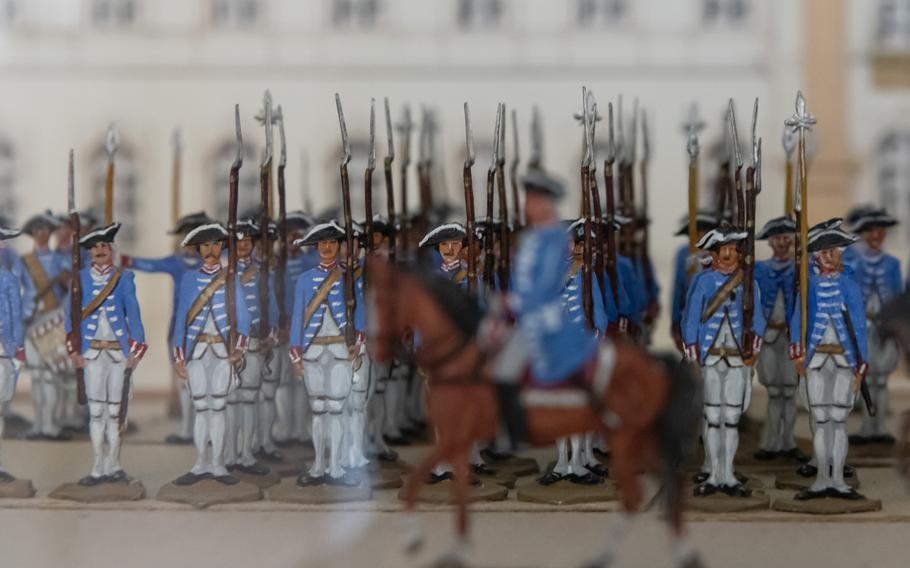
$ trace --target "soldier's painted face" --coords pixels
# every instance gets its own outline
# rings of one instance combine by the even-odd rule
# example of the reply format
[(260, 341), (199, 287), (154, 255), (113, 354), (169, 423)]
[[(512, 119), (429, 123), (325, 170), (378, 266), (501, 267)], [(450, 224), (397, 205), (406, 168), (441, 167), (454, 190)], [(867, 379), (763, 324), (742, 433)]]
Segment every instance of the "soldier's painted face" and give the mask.
[(790, 257), (793, 249), (794, 237), (790, 232), (769, 237), (768, 241), (775, 257), (781, 259), (786, 259)]
[(329, 240), (325, 241), (319, 241), (317, 245), (318, 254), (321, 262), (327, 264), (336, 261), (339, 253), (340, 245), (340, 241)]
[(106, 242), (100, 242), (91, 247), (90, 252), (93, 264), (101, 266), (106, 266), (112, 264), (112, 257), (113, 257), (111, 244)]
[(840, 248), (831, 248), (817, 252), (815, 257), (822, 274), (829, 274), (835, 272), (840, 271), (841, 267), (840, 261), (842, 252)]
[(460, 259), (463, 246), (462, 240), (456, 240), (444, 241), (438, 245), (438, 249), (445, 262), (450, 263)]
[[(68, 246), (71, 241), (73, 233), (72, 228), (67, 222), (56, 229), (54, 233), (55, 239), (56, 237), (57, 246)], [(86, 230), (89, 228), (86, 227), (82, 230)]]
[(38, 226), (32, 230), (31, 235), (36, 245), (40, 247), (46, 247), (49, 241), (51, 233), (50, 227), (42, 224)]
[(727, 244), (721, 245), (717, 251), (713, 253), (715, 268), (720, 271), (725, 272), (731, 271), (737, 267), (739, 259), (739, 254), (736, 243)]
[(210, 242), (199, 244), (199, 253), (202, 258), (205, 265), (209, 266), (213, 266), (216, 264), (220, 264), (223, 247), (223, 243), (220, 241), (212, 241)]
[(534, 191), (526, 191), (525, 208), (525, 217), (528, 224), (532, 226), (538, 225), (545, 225), (553, 223), (556, 219), (556, 210), (554, 202), (551, 198)]
[(571, 253), (572, 251), (572, 255), (575, 259), (579, 259), (583, 256), (584, 248), (584, 241), (576, 241), (572, 246)]
[(874, 227), (863, 232), (862, 237), (870, 249), (877, 251), (881, 250), (886, 236), (886, 229), (883, 227)]
[(250, 257), (254, 248), (254, 244), (252, 238), (247, 236), (242, 239), (237, 240), (237, 253), (239, 258), (245, 259)]

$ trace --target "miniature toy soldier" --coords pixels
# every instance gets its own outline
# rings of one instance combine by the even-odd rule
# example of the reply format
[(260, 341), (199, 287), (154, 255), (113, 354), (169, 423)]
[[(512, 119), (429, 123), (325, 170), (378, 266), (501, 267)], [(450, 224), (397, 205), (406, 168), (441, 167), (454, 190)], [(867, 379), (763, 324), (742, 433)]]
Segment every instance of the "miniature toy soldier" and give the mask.
[[(674, 269), (673, 288), (671, 308), (671, 335), (678, 348), (683, 351), (681, 324), (683, 317), (685, 302), (694, 276), (701, 272), (702, 267), (701, 259), (707, 259), (707, 265), (710, 265), (711, 258), (709, 254), (703, 253), (697, 256), (690, 254), (689, 245), (685, 244), (678, 248), (674, 258)], [(705, 233), (716, 228), (717, 224), (714, 213), (698, 212), (695, 219), (696, 237), (695, 242), (703, 238)], [(688, 236), (688, 214), (680, 220), (680, 228), (676, 231), (675, 236)]]
[[(854, 279), (859, 283), (864, 300), (869, 354), (867, 383), (871, 397), (877, 411), (875, 416), (870, 416), (868, 412), (864, 412), (861, 427), (858, 433), (850, 436), (850, 444), (878, 443), (893, 445), (896, 439), (888, 432), (885, 422), (888, 414), (887, 379), (897, 366), (897, 342), (882, 331), (879, 321), (883, 306), (895, 299), (904, 291), (900, 271), (900, 261), (895, 257), (884, 252), (883, 245), (887, 228), (897, 225), (897, 221), (883, 210), (871, 210), (859, 216), (850, 227), (851, 232), (859, 235), (864, 246), (854, 252), (851, 266)], [(861, 243), (857, 243), (846, 250), (854, 249)]]
[(70, 437), (63, 433), (56, 412), (61, 394), (61, 378), (48, 363), (59, 346), (48, 344), (49, 333), (56, 328), (63, 329), (63, 310), (61, 303), (64, 295), (65, 279), (65, 265), (62, 256), (49, 249), (49, 240), (52, 233), (58, 226), (58, 220), (47, 210), (30, 218), (23, 227), (23, 232), (34, 240), (34, 251), (22, 256), (23, 314), (27, 326), (26, 335), (26, 361), (32, 375), (32, 387), (31, 392), (34, 409), (34, 422), (30, 437), (57, 440), (66, 440)]
[[(20, 368), (25, 363), (25, 353), (21, 295), (19, 281), (6, 267), (0, 266), (0, 403), (6, 405), (13, 397)], [(21, 235), (21, 230), (0, 228), (0, 241), (6, 241)], [(0, 466), (0, 483), (12, 482), (16, 479)], [(2, 439), (5, 419), (0, 416), (0, 439)]]
[[(258, 430), (259, 457), (273, 461), (279, 461), (283, 458), (276, 445), (276, 441), (282, 445), (295, 441), (304, 442), (309, 438), (310, 419), (309, 406), (305, 389), (295, 376), (288, 352), (289, 321), (285, 321), (279, 333), (279, 343), (271, 367), (271, 372), (264, 375), (260, 407), (260, 426)], [(280, 244), (287, 247), (287, 261), (285, 271), (284, 299), (285, 313), (292, 314), (294, 298), (292, 293), (301, 274), (319, 264), (318, 254), (308, 246), (305, 251), (293, 244), (302, 238), (313, 224), (313, 220), (301, 210), (286, 213), (287, 243)]]
[(434, 273), (442, 276), (451, 281), (462, 289), (467, 289), (467, 273), (462, 264), (462, 251), (467, 233), (464, 227), (459, 223), (447, 223), (438, 226), (425, 235), (417, 245), (421, 248), (431, 248), (437, 251), (441, 259), (441, 263), (434, 267)]
[[(169, 274), (173, 283), (172, 313), (168, 330), (168, 350), (172, 354), (175, 346), (173, 339), (178, 301), (179, 288), (185, 274), (198, 270), (201, 264), (196, 247), (182, 247), (179, 252), (160, 258), (145, 258), (127, 255), (121, 255), (121, 266), (140, 272)], [(178, 433), (167, 436), (166, 442), (174, 444), (190, 444), (193, 438), (193, 407), (188, 390), (183, 387), (180, 391), (181, 428)], [(190, 232), (200, 226), (214, 222), (203, 211), (179, 217), (174, 227), (169, 233), (182, 239)]]
[[(196, 462), (190, 471), (173, 482), (177, 485), (191, 485), (209, 476), (224, 484), (235, 484), (239, 481), (227, 472), (223, 460), (226, 425), (225, 412), (229, 393), (236, 380), (234, 376), (235, 369), (242, 361), (250, 332), (249, 311), (242, 293), (236, 294), (236, 330), (230, 329), (225, 286), (226, 274), (221, 265), (221, 254), (228, 232), (218, 222), (199, 226), (188, 233), (181, 243), (185, 247), (196, 247), (202, 260), (201, 269), (184, 274), (180, 285), (174, 331), (174, 364), (177, 375), (187, 381), (195, 412), (194, 438), (197, 454)], [(211, 443), (211, 457), (207, 460), (205, 451)], [(229, 343), (232, 332), (236, 333), (236, 344)], [(243, 290), (237, 277), (236, 290)]]
[[(720, 490), (728, 495), (747, 497), (752, 491), (734, 476), (733, 460), (739, 443), (738, 423), (750, 400), (751, 370), (756, 353), (760, 350), (766, 323), (761, 310), (755, 312), (751, 330), (743, 330), (743, 284), (744, 272), (739, 265), (738, 243), (746, 238), (746, 232), (740, 232), (725, 224), (708, 232), (699, 242), (698, 248), (710, 251), (713, 259), (712, 268), (700, 275), (689, 294), (682, 323), (682, 332), (688, 360), (702, 366), (704, 379), (705, 451), (708, 458), (707, 478), (695, 490), (695, 496), (708, 496)], [(760, 305), (758, 287), (754, 287), (754, 305)]]
[(834, 223), (817, 226), (810, 231), (807, 246), (808, 252), (813, 253), (817, 271), (809, 277), (807, 299), (806, 347), (803, 353), (798, 340), (801, 336), (801, 309), (794, 309), (790, 319), (790, 355), (800, 373), (806, 375), (809, 408), (815, 423), (813, 438), (814, 457), (817, 462), (817, 477), (811, 487), (794, 496), (798, 500), (831, 497), (860, 500), (862, 496), (844, 482), (844, 468), (848, 447), (846, 422), (866, 371), (866, 321), (861, 290), (855, 282), (841, 270), (841, 249), (856, 241), (857, 237), (850, 235)]
[(228, 395), (225, 463), (229, 471), (235, 470), (252, 475), (266, 475), (270, 471), (268, 467), (258, 464), (253, 454), (254, 436), (258, 420), (257, 405), (269, 352), (277, 338), (278, 308), (273, 289), (268, 290), (269, 321), (276, 324), (269, 336), (264, 338), (258, 336), (260, 327), (260, 276), (261, 264), (253, 255), (255, 246), (263, 246), (262, 231), (254, 218), (248, 218), (237, 223), (237, 270), (239, 277), (238, 295), (242, 296), (249, 314), (250, 330), (243, 368), (238, 372), (239, 382)]
[(769, 460), (779, 456), (786, 457), (804, 463), (810, 458), (795, 444), (794, 429), (797, 410), (795, 397), (798, 386), (798, 376), (788, 357), (789, 335), (788, 320), (794, 306), (796, 278), (793, 250), (796, 222), (788, 215), (769, 220), (755, 238), (762, 240), (767, 240), (773, 252), (772, 258), (755, 264), (755, 278), (762, 300), (761, 309), (767, 322), (762, 347), (757, 363), (759, 380), (768, 390), (768, 401), (765, 439), (762, 446), (753, 456), (760, 460)]
[[(79, 331), (71, 328), (69, 314), (66, 320), (66, 333), (80, 333), (82, 352), (73, 351), (73, 342), (67, 342), (74, 366), (83, 369), (90, 418), (89, 431), (94, 457), (91, 472), (79, 481), (81, 485), (94, 486), (104, 482), (119, 482), (129, 480), (120, 464), (121, 428), (124, 397), (129, 397), (131, 389), (127, 378), (140, 362), (147, 349), (135, 287), (134, 274), (128, 270), (114, 268), (113, 242), (121, 223), (114, 223), (88, 232), (79, 239), (79, 246), (91, 253), (91, 266), (81, 269), (79, 275), (82, 287), (81, 324)], [(69, 313), (69, 301), (66, 306)]]
[[(314, 462), (310, 469), (299, 477), (297, 483), (302, 486), (324, 482), (341, 485), (357, 485), (359, 481), (345, 475), (341, 462), (344, 405), (352, 387), (353, 375), (352, 361), (361, 351), (363, 338), (359, 336), (353, 345), (347, 346), (343, 334), (345, 326), (349, 325), (345, 311), (344, 276), (338, 264), (340, 243), (345, 237), (345, 231), (334, 221), (313, 226), (305, 237), (293, 243), (299, 247), (316, 245), (321, 260), (318, 266), (305, 272), (298, 278), (294, 294), (294, 305), (290, 329), (289, 354), (297, 375), (304, 380), (312, 414), (312, 435), (315, 452)], [(358, 301), (354, 319), (362, 318), (362, 301)], [(325, 447), (329, 439), (329, 465), (325, 466)], [(364, 327), (355, 323), (355, 329)]]

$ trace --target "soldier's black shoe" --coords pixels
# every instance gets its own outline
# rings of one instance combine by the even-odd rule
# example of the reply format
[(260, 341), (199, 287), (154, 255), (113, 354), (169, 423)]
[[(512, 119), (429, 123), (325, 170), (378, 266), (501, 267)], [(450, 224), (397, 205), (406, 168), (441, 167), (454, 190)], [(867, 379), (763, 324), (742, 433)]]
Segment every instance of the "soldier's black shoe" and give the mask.
[(189, 445), (193, 443), (192, 437), (185, 437), (178, 434), (169, 434), (165, 439), (165, 443), (173, 445)]
[(610, 459), (611, 454), (610, 454), (609, 450), (603, 450), (597, 447), (593, 448), (593, 453), (597, 456), (602, 459)]
[(378, 453), (376, 457), (380, 461), (391, 463), (397, 462), (399, 458), (399, 454), (393, 450), (388, 450), (390, 451)]
[(226, 465), (226, 469), (230, 472), (232, 472), (237, 471), (241, 466), (238, 464), (232, 463)]
[(896, 440), (895, 437), (888, 433), (878, 435), (874, 437), (875, 443), (888, 446), (892, 446), (896, 444)]
[(234, 485), (239, 484), (240, 480), (234, 476), (229, 474), (224, 475), (217, 475), (213, 477), (215, 481), (224, 485)]
[(603, 481), (601, 477), (591, 472), (589, 472), (583, 475), (572, 474), (568, 476), (569, 481), (574, 484), (579, 485), (591, 486), (600, 484)]
[(845, 491), (834, 488), (829, 488), (826, 493), (828, 497), (829, 497), (847, 500), (861, 500), (866, 498), (854, 489), (852, 488)]
[(284, 457), (282, 453), (278, 450), (270, 451), (261, 448), (254, 453), (254, 457), (260, 460), (275, 463), (279, 463), (284, 461)]
[(384, 436), (384, 439), (387, 444), (397, 446), (407, 446), (411, 445), (411, 441), (403, 436), (392, 437), (388, 436)]
[(704, 483), (710, 476), (710, 472), (701, 471), (695, 474), (694, 474), (692, 478), (692, 482), (698, 485)]
[(734, 477), (738, 482), (742, 484), (746, 484), (748, 481), (748, 477), (741, 473), (737, 471), (733, 471), (735, 472), (733, 473)]
[(121, 469), (105, 477), (105, 482), (110, 483), (129, 483), (129, 478), (127, 474), (126, 474), (124, 470)]
[(484, 448), (480, 453), (482, 458), (487, 461), (492, 462), (499, 462), (507, 460), (513, 457), (512, 453), (504, 452), (500, 452), (494, 449), (488, 448)]
[(249, 475), (259, 476), (263, 476), (269, 474), (271, 470), (266, 466), (262, 465), (258, 463), (254, 463), (250, 465), (243, 465), (241, 464), (236, 466), (236, 470)]
[(188, 472), (182, 475), (173, 481), (173, 484), (179, 486), (189, 486), (193, 485), (206, 478), (206, 474), (196, 474), (192, 472)]
[(850, 445), (866, 445), (870, 444), (875, 443), (875, 436), (870, 436), (858, 434), (850, 434), (848, 437), (848, 441)]
[(719, 489), (719, 487), (713, 484), (707, 483), (703, 483), (696, 486), (693, 491), (693, 495), (697, 497), (704, 497), (712, 495), (716, 493)]
[(843, 474), (845, 478), (854, 478), (856, 474), (856, 471), (854, 467), (850, 465), (846, 464), (845, 464), (843, 468)]
[(343, 487), (356, 487), (360, 485), (360, 480), (356, 477), (346, 473), (339, 477), (326, 476), (325, 479), (328, 485)]
[(436, 484), (446, 480), (450, 480), (454, 477), (451, 472), (445, 472), (441, 474), (431, 473), (428, 480), (428, 484)]
[(750, 497), (752, 494), (752, 490), (743, 483), (741, 483), (732, 486), (728, 485), (721, 485), (719, 489), (724, 493), (729, 496), (734, 497)]
[(790, 449), (778, 452), (779, 455), (788, 459), (796, 461), (803, 464), (810, 462), (810, 457), (798, 447), (794, 447)]
[(818, 472), (818, 467), (813, 465), (806, 463), (797, 468), (797, 474), (802, 477), (807, 478), (811, 478), (816, 476)]
[(764, 449), (760, 449), (753, 454), (753, 458), (762, 461), (769, 461), (774, 460), (778, 456), (778, 452), (776, 452)]
[(805, 501), (817, 499), (826, 497), (828, 495), (827, 490), (823, 490), (817, 491), (810, 489), (806, 489), (801, 491), (800, 491), (794, 495), (794, 499), (798, 501)]
[(41, 432), (29, 431), (24, 436), (25, 439), (29, 441), (34, 441), (43, 440), (44, 436)]
[(14, 481), (15, 481), (15, 477), (3, 470), (0, 470), (0, 483), (8, 483)]
[(56, 434), (44, 434), (42, 437), (44, 440), (56, 442), (64, 442), (72, 440), (72, 436), (62, 431), (61, 431)]
[(549, 486), (554, 484), (563, 479), (562, 475), (550, 470), (536, 480), (541, 486)]
[(98, 485), (104, 482), (106, 479), (102, 476), (97, 477), (91, 475), (87, 475), (79, 480), (78, 484), (85, 487), (93, 487)]
[(475, 475), (490, 476), (496, 475), (497, 471), (483, 463), (479, 463), (477, 464), (472, 464), (471, 467), (472, 470)]
[(609, 477), (609, 471), (607, 467), (599, 463), (594, 464), (590, 464), (586, 465), (587, 469), (593, 473), (601, 478), (605, 478)]
[(320, 485), (325, 483), (325, 476), (314, 477), (310, 476), (308, 472), (305, 472), (300, 474), (297, 478), (296, 483), (299, 487), (304, 487)]

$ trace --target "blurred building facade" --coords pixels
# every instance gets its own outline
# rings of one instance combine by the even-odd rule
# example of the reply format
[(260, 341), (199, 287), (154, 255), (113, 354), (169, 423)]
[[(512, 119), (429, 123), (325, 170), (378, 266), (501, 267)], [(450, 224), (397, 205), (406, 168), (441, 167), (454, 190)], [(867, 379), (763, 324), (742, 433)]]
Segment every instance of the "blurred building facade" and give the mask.
[[(592, 88), (603, 107), (622, 93), (627, 117), (634, 96), (650, 114), (652, 157), (650, 180), (653, 256), (666, 293), (675, 241), (670, 235), (685, 207), (685, 140), (679, 128), (691, 100), (698, 100), (708, 127), (701, 135), (704, 149), (723, 136), (722, 112), (731, 96), (738, 103), (740, 132), (747, 134), (753, 97), (761, 98), (758, 131), (764, 139), (764, 192), (759, 201), (759, 222), (783, 212), (783, 152), (779, 143), (784, 119), (792, 113), (796, 89), (805, 89), (810, 111), (818, 115), (818, 155), (811, 174), (819, 179), (816, 217), (840, 212), (853, 200), (882, 201), (910, 221), (910, 0), (406, 0), (0, 0), (0, 205), (5, 216), (19, 222), (37, 209), (65, 207), (66, 149), (76, 148), (79, 204), (98, 204), (103, 180), (103, 135), (112, 120), (120, 131), (115, 204), (118, 219), (128, 224), (120, 248), (133, 254), (164, 255), (173, 245), (163, 234), (170, 224), (171, 131), (179, 125), (185, 139), (180, 210), (226, 213), (227, 170), (233, 155), (233, 104), (240, 103), (246, 144), (241, 203), (256, 203), (259, 162), (264, 136), (254, 117), (267, 87), (285, 112), (288, 138), (287, 188), (290, 208), (310, 202), (316, 212), (337, 205), (340, 139), (332, 94), (341, 93), (355, 152), (351, 168), (356, 213), (362, 210), (361, 177), (366, 158), (370, 98), (377, 100), (377, 160), (386, 153), (382, 98), (389, 96), (396, 122), (408, 103), (418, 124), (423, 104), (435, 113), (439, 132), (434, 149), (437, 200), (445, 197), (460, 215), (461, 165), (464, 154), (462, 102), (470, 102), (477, 146), (476, 187), (482, 189), (497, 101), (518, 112), (522, 158), (530, 148), (528, 123), (533, 105), (542, 109), (546, 166), (571, 182), (577, 178), (581, 133), (572, 115), (580, 106), (582, 84)], [(138, 285), (153, 341), (148, 385), (166, 386), (164, 343), (169, 300), (163, 277), (141, 276)], [(715, 167), (706, 156), (702, 164), (706, 198)], [(567, 217), (577, 210), (577, 196), (564, 205)], [(376, 182), (377, 206), (383, 203), (381, 176)], [(412, 138), (412, 156), (417, 159), (417, 136)], [(667, 342), (664, 321), (658, 341)], [(409, 187), (417, 187), (413, 167)]]

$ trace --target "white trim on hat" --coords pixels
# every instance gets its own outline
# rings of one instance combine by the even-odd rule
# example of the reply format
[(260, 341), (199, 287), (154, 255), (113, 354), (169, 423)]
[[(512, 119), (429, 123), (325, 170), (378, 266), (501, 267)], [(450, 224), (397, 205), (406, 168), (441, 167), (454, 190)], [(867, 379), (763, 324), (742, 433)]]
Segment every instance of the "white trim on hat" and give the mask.
[(697, 248), (708, 250), (718, 245), (721, 245), (736, 241), (744, 240), (749, 234), (744, 231), (739, 232), (733, 231), (724, 233), (720, 228), (710, 230), (700, 239), (696, 245)]
[(111, 233), (116, 233), (121, 227), (121, 222), (115, 222), (110, 225), (94, 229), (85, 234), (78, 240), (78, 244), (81, 246), (94, 239), (101, 237), (106, 237)]
[(456, 230), (462, 232), (462, 238), (467, 237), (467, 230), (459, 223), (446, 223), (435, 228), (427, 233), (418, 244), (418, 248), (425, 246), (432, 237), (445, 230)]
[(225, 238), (229, 237), (229, 233), (221, 224), (216, 222), (217, 223), (210, 223), (201, 225), (190, 231), (182, 241), (181, 246), (188, 246), (188, 243), (198, 234), (204, 231), (211, 230), (219, 230)]

